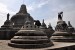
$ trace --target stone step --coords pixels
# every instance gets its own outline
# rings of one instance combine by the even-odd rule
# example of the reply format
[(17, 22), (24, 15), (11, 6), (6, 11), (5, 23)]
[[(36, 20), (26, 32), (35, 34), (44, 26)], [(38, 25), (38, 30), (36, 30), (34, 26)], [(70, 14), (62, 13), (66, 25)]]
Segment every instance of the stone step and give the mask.
[(13, 39), (48, 39), (48, 37), (46, 36), (14, 36)]
[(49, 47), (53, 45), (53, 43), (49, 43), (39, 44), (18, 44), (12, 43), (8, 43), (9, 46), (20, 48), (42, 48)]
[(47, 39), (40, 39), (36, 40), (24, 39), (26, 40), (20, 39), (12, 39), (11, 42), (13, 43), (24, 44), (39, 44), (51, 42)]

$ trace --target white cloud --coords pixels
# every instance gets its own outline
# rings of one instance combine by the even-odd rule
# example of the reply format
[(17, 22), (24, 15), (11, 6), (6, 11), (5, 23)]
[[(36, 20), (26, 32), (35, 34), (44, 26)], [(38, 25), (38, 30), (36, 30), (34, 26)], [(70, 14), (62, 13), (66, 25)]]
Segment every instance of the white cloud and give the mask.
[(8, 9), (8, 6), (2, 3), (0, 3), (0, 13), (12, 13), (13, 15), (14, 11), (13, 13), (12, 11)]
[(27, 7), (28, 12), (29, 11), (33, 11), (34, 9), (34, 7), (30, 5), (28, 6)]
[(50, 1), (48, 0), (46, 1), (45, 1), (37, 5), (39, 6), (36, 7), (40, 8), (45, 5)]
[(27, 5), (27, 10), (30, 11), (32, 11), (42, 7), (48, 3), (50, 1), (48, 0), (46, 1), (40, 2), (36, 4), (35, 2), (34, 2), (28, 6)]
[(8, 9), (8, 6), (2, 3), (0, 3), (0, 26), (4, 24), (4, 22), (7, 18), (7, 13), (10, 13), (12, 17), (12, 14), (14, 14), (14, 12)]
[(7, 13), (8, 12), (7, 7), (7, 6), (1, 3), (0, 4), (0, 12)]

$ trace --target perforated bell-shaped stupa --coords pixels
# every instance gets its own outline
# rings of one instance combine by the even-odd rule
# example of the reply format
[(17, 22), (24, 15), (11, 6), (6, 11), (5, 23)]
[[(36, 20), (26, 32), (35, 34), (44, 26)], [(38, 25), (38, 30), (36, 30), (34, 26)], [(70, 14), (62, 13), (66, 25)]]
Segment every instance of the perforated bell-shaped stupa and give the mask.
[[(21, 48), (36, 48), (49, 47), (53, 45), (53, 44), (50, 39), (49, 40), (45, 32), (40, 30), (40, 26), (34, 25), (34, 24), (33, 20), (34, 21), (31, 16), (31, 19), (30, 16), (28, 16), (24, 18), (26, 19), (24, 22), (24, 24), (21, 28), (16, 34), (15, 32), (15, 36), (12, 38), (10, 43), (8, 43), (9, 46)], [(24, 12), (23, 12), (24, 14), (26, 13)], [(20, 13), (22, 10), (19, 12)], [(19, 13), (19, 15), (20, 15), (20, 14)], [(28, 13), (28, 15), (29, 15), (29, 14)]]
[(58, 20), (57, 24), (55, 28), (55, 32), (54, 32), (52, 37), (51, 38), (52, 40), (57, 41), (65, 41), (66, 38), (64, 37), (69, 36), (68, 30), (68, 26), (65, 21), (64, 22), (62, 18), (63, 16), (63, 12), (59, 12), (61, 13), (58, 13)]

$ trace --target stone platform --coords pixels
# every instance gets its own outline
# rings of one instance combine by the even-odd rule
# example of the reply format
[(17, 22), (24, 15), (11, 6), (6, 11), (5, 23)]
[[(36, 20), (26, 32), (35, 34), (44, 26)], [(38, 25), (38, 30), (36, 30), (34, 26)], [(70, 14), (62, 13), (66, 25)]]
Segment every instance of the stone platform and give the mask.
[(28, 49), (16, 48), (8, 46), (8, 43), (11, 41), (9, 40), (0, 40), (0, 50), (75, 50), (75, 43), (63, 42), (53, 42), (54, 44), (54, 46), (45, 48), (41, 48), (33, 49), (35, 48), (31, 49)]

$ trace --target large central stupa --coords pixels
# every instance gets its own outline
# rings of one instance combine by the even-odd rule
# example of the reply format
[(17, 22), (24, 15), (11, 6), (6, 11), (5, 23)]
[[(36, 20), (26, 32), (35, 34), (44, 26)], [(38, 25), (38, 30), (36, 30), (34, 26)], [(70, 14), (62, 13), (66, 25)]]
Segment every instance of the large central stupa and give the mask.
[(34, 19), (29, 15), (31, 14), (27, 13), (26, 5), (22, 4), (20, 9), (18, 13), (15, 14), (17, 15), (12, 16), (11, 20), (14, 28), (16, 27), (17, 29), (17, 27), (20, 28), (25, 24), (27, 16), (28, 18), (29, 16), (29, 19), (33, 25)]

